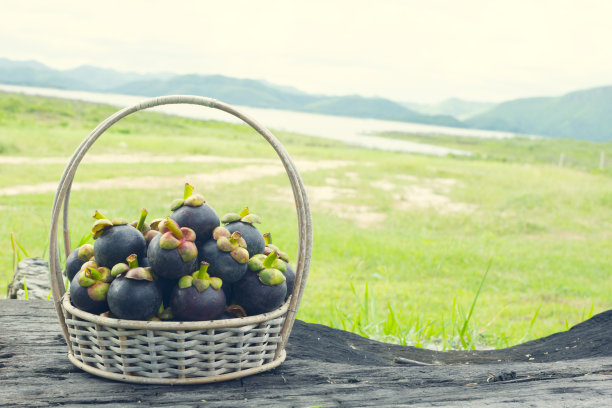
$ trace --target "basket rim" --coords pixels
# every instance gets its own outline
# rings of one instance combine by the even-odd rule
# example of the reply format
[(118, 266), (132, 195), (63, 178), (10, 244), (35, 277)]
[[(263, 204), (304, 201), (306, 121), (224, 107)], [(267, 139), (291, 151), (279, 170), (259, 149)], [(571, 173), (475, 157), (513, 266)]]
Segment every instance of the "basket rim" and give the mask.
[(106, 327), (129, 329), (156, 330), (175, 330), (179, 331), (217, 329), (239, 327), (261, 323), (278, 318), (286, 314), (290, 303), (290, 299), (288, 299), (278, 308), (270, 312), (241, 318), (200, 321), (154, 321), (132, 320), (120, 319), (96, 315), (77, 308), (70, 303), (70, 292), (66, 291), (62, 298), (62, 307), (64, 311), (87, 321)]

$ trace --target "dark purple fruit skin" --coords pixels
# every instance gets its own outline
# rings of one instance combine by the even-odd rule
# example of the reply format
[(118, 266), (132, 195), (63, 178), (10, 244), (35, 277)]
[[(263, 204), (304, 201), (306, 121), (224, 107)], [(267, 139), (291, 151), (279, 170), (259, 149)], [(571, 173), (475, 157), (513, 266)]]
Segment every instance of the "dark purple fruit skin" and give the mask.
[(152, 281), (131, 279), (120, 276), (111, 282), (107, 296), (108, 305), (113, 315), (120, 319), (137, 320), (147, 320), (155, 315), (158, 311), (162, 301), (162, 294), (156, 282)]
[(221, 315), (216, 318), (215, 320), (219, 320), (234, 319), (238, 317), (228, 312), (224, 311)]
[(157, 284), (162, 293), (162, 297), (164, 306), (166, 307), (170, 305), (171, 295), (175, 286), (177, 285), (178, 281), (177, 279), (167, 279), (162, 277), (158, 277), (156, 281)]
[(276, 309), (284, 302), (287, 291), (286, 281), (279, 285), (269, 286), (262, 284), (255, 272), (249, 271), (245, 275), (241, 280), (233, 284), (233, 297), (232, 302), (243, 307), (249, 316), (268, 312)]
[(218, 249), (216, 241), (212, 239), (203, 244), (199, 249), (199, 261), (205, 261), (210, 264), (207, 271), (211, 277), (220, 277), (224, 284), (229, 284), (238, 281), (244, 276), (248, 268), (248, 263), (241, 264), (234, 260), (231, 256), (229, 252), (225, 252)]
[(81, 286), (78, 282), (77, 273), (71, 281), (70, 288), (70, 298), (73, 305), (79, 309), (94, 314), (99, 314), (109, 310), (109, 307), (107, 301), (96, 301), (91, 299), (88, 294), (88, 288)]
[(289, 263), (285, 262), (286, 268), (285, 279), (286, 277), (287, 292), (285, 298), (285, 300), (292, 294), (294, 286), (295, 280), (295, 272)]
[(182, 227), (187, 227), (193, 230), (196, 234), (196, 242), (202, 242), (206, 241), (212, 237), (212, 232), (216, 227), (220, 225), (219, 217), (213, 208), (204, 203), (200, 206), (194, 207), (184, 205), (176, 210), (171, 215), (171, 219), (177, 222)]
[(226, 298), (222, 289), (216, 290), (209, 286), (205, 291), (199, 293), (194, 286), (186, 288), (179, 288), (177, 284), (172, 293), (170, 305), (176, 320), (203, 321), (216, 319), (225, 311), (226, 305)]
[(65, 270), (68, 278), (71, 283), (73, 279), (79, 271), (81, 267), (86, 261), (81, 261), (78, 257), (78, 252), (81, 247), (77, 247), (71, 252), (66, 259), (65, 266)]
[(119, 225), (108, 228), (94, 241), (94, 256), (98, 265), (106, 267), (110, 269), (117, 263), (125, 263), (128, 256), (135, 253), (140, 261), (146, 254), (146, 242), (142, 234), (135, 228), (127, 224), (125, 225)]
[(228, 307), (231, 303), (231, 302), (233, 291), (233, 285), (231, 284), (226, 284), (224, 283), (221, 288), (225, 294), (226, 300)]
[(256, 254), (263, 254), (265, 247), (265, 241), (262, 234), (256, 227), (251, 224), (238, 221), (236, 221), (225, 225), (225, 228), (231, 233), (238, 231), (240, 232), (247, 245), (247, 250), (249, 254), (249, 258)]
[(168, 279), (176, 279), (189, 274), (196, 270), (197, 263), (197, 257), (189, 262), (184, 262), (176, 249), (169, 250), (163, 249), (158, 245), (162, 235), (157, 235), (151, 242), (147, 251), (147, 258), (151, 268), (154, 273), (159, 276)]

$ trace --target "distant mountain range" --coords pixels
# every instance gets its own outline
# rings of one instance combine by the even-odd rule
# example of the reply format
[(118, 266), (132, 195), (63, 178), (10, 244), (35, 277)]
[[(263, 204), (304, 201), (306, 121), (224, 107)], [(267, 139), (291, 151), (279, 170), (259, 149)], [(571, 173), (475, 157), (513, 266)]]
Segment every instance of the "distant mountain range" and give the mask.
[(83, 66), (68, 70), (57, 70), (35, 61), (15, 61), (0, 57), (0, 83), (77, 90), (147, 96), (170, 94), (199, 94), (219, 99), (231, 104), (356, 117), (381, 119), (447, 126), (499, 130), (517, 133), (600, 141), (612, 141), (612, 86), (576, 91), (557, 97), (523, 98), (500, 103), (476, 102), (453, 98), (434, 104), (421, 104), (354, 95), (344, 96), (335, 96), (308, 94), (292, 87), (282, 86), (259, 80), (233, 78), (220, 75), (178, 75), (170, 73), (142, 74), (118, 71), (90, 66)]
[(612, 141), (612, 86), (608, 86), (572, 92), (558, 97), (543, 97), (518, 99), (498, 104), (486, 112), (473, 116), (465, 121), (469, 127), (542, 135), (546, 136), (570, 138), (595, 141)]
[(309, 94), (290, 87), (284, 87), (257, 80), (232, 78), (220, 75), (202, 75), (144, 74), (128, 73), (88, 66), (83, 66), (69, 70), (56, 70), (36, 61), (14, 61), (0, 57), (0, 83), (99, 92), (106, 92), (132, 95), (153, 96), (168, 94), (195, 94), (209, 96), (231, 104), (319, 113), (324, 114), (392, 120), (458, 127), (464, 127), (464, 123), (449, 115), (432, 115), (422, 114), (407, 108), (399, 103), (384, 98), (367, 98), (359, 96), (329, 96)]

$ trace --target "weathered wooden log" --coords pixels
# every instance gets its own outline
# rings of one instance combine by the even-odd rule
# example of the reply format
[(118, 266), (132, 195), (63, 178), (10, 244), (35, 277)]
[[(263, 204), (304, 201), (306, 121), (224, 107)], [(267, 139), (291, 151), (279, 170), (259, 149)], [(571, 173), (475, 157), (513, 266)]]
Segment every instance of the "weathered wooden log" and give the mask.
[(564, 332), (502, 350), (440, 352), (377, 342), (349, 333), (324, 326), (296, 321), (287, 349), (287, 360), (273, 371), (222, 383), (191, 386), (163, 386), (120, 383), (95, 377), (74, 367), (66, 357), (67, 350), (51, 302), (35, 301), (0, 300), (0, 406), (79, 406), (90, 404), (101, 406), (133, 406), (212, 407), (231, 406), (240, 407), (263, 406), (267, 407), (360, 406), (533, 406), (540, 407), (563, 406), (610, 406), (612, 401), (612, 310), (598, 315)]
[(7, 294), (9, 299), (26, 299), (25, 287), (27, 287), (27, 299), (46, 299), (50, 294), (49, 268), (46, 259), (35, 257), (33, 258), (24, 258), (18, 264), (12, 280), (9, 284)]

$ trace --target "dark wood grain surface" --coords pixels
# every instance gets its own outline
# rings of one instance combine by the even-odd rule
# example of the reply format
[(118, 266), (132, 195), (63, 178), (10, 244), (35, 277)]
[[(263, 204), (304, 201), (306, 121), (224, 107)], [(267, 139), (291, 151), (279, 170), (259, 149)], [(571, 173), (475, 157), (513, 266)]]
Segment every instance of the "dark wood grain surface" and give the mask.
[(136, 385), (116, 382), (95, 377), (76, 368), (66, 358), (67, 351), (52, 304), (44, 301), (0, 300), (0, 406), (83, 406), (122, 407), (126, 406), (217, 407), (317, 407), (476, 406), (597, 407), (612, 406), (612, 311), (605, 312), (564, 332), (503, 350), (439, 352), (376, 342), (353, 334), (323, 326), (296, 321), (287, 349), (288, 359), (277, 369), (254, 376), (222, 383), (185, 386)]

